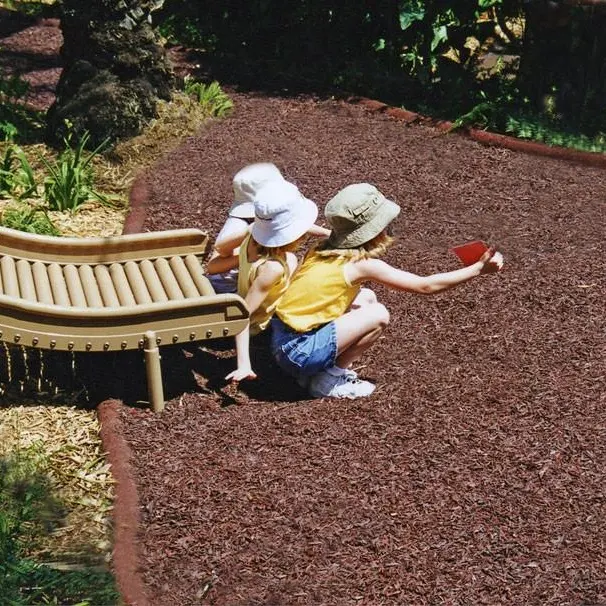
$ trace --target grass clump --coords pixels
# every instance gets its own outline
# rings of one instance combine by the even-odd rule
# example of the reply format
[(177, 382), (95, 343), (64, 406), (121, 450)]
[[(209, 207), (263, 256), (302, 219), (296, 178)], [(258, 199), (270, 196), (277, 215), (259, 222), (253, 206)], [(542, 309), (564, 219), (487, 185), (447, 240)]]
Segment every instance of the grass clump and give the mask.
[(28, 204), (17, 202), (18, 203), (9, 204), (3, 209), (0, 218), (0, 223), (9, 228), (29, 233), (52, 236), (59, 236), (62, 234), (49, 217), (46, 209)]
[(103, 203), (109, 203), (109, 198), (97, 191), (94, 185), (94, 173), (92, 163), (93, 158), (99, 154), (105, 146), (106, 141), (90, 152), (85, 152), (86, 146), (90, 138), (89, 134), (85, 133), (76, 144), (72, 144), (72, 139), (71, 135), (64, 140), (65, 148), (53, 164), (44, 158), (41, 159), (48, 172), (44, 182), (44, 188), (43, 197), (50, 210), (76, 212), (86, 201), (97, 200)]

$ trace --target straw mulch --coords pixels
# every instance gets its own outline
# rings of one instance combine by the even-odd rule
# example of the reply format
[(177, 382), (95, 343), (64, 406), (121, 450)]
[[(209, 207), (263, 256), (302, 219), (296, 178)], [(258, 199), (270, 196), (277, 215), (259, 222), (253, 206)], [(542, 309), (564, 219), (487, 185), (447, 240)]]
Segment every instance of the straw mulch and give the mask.
[[(0, 456), (33, 450), (40, 455), (41, 470), (49, 476), (53, 488), (62, 504), (65, 515), (53, 521), (53, 532), (43, 540), (34, 555), (57, 564), (69, 562), (88, 564), (109, 562), (112, 548), (111, 507), (113, 496), (113, 481), (101, 447), (98, 422), (93, 408), (94, 388), (89, 392), (81, 377), (86, 375), (86, 361), (81, 374), (76, 360), (58, 355), (53, 366), (61, 366), (62, 372), (42, 376), (37, 355), (31, 355), (29, 360), (15, 348), (0, 348), (0, 363), (13, 366), (12, 371), (4, 367), (0, 373), (3, 382), (11, 374), (16, 375), (11, 383), (2, 385), (2, 398), (0, 404)], [(170, 103), (160, 102), (157, 117), (141, 135), (116, 146), (110, 154), (94, 158), (96, 190), (118, 197), (117, 205), (107, 205), (94, 201), (85, 202), (77, 211), (47, 211), (47, 216), (64, 237), (104, 237), (121, 234), (128, 208), (120, 200), (126, 201), (131, 184), (138, 174), (186, 137), (195, 132), (208, 117), (207, 111), (186, 95), (177, 93)], [(4, 76), (17, 75), (29, 82), (31, 88), (25, 100), (32, 108), (45, 110), (54, 99), (53, 91), (60, 72), (58, 53), (62, 40), (57, 20), (33, 21), (0, 8), (0, 71)], [(54, 163), (56, 154), (41, 144), (24, 146), (25, 154), (41, 182), (45, 169), (39, 157)], [(17, 202), (0, 199), (0, 212)]]
[(108, 562), (111, 549), (111, 507), (113, 491), (113, 480), (99, 440), (99, 426), (95, 412), (81, 410), (71, 406), (52, 407), (30, 404), (0, 409), (0, 458), (11, 456), (35, 456), (38, 471), (48, 478), (53, 494), (60, 502), (63, 515), (59, 515), (47, 521), (52, 532), (41, 539), (32, 555), (41, 561), (66, 563), (93, 564)]

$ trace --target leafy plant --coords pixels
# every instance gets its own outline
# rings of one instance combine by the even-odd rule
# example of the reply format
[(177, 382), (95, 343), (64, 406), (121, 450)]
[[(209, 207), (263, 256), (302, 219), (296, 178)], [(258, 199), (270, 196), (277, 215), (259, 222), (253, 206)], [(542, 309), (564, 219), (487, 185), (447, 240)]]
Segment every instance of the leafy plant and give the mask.
[(5, 150), (4, 155), (0, 161), (0, 196), (9, 197), (17, 199), (21, 199), (29, 197), (37, 192), (37, 182), (33, 170), (22, 149), (13, 145), (9, 145)]
[(207, 112), (210, 116), (217, 117), (223, 117), (229, 114), (233, 108), (233, 102), (225, 92), (221, 88), (218, 82), (214, 81), (208, 84), (202, 83), (186, 75), (184, 82), (184, 89), (187, 94), (196, 97), (198, 102)]
[(13, 102), (23, 99), (29, 91), (30, 87), (29, 83), (17, 76), (13, 76), (8, 78), (0, 78), (0, 97), (6, 102), (7, 100)]
[(15, 155), (19, 163), (18, 169), (14, 174), (14, 190), (13, 195), (18, 199), (22, 199), (27, 198), (37, 193), (38, 185), (33, 169), (26, 156), (21, 148), (16, 148)]
[(26, 204), (14, 204), (6, 207), (2, 213), (1, 222), (6, 227), (24, 232), (44, 235), (59, 236), (60, 232), (54, 225), (44, 209)]
[(9, 78), (0, 78), (0, 134), (5, 141), (14, 141), (19, 135), (26, 139), (32, 139), (42, 131), (44, 120), (42, 116), (42, 112), (28, 108), (23, 104), (23, 100), (29, 91), (30, 87), (29, 83), (15, 75)]
[(4, 155), (0, 161), (0, 196), (9, 197), (11, 196), (15, 188), (14, 162), (16, 160), (15, 151), (15, 146), (9, 145), (5, 150)]
[(606, 153), (606, 133), (600, 133), (590, 137), (583, 134), (567, 132), (548, 122), (538, 117), (528, 116), (508, 116), (506, 122), (504, 130), (519, 138), (534, 140), (554, 146), (558, 146), (593, 152)]
[(450, 132), (459, 129), (467, 127), (486, 127), (491, 122), (491, 118), (497, 110), (497, 108), (493, 102), (482, 102), (475, 106), (468, 112), (456, 118), (453, 122)]
[(0, 578), (4, 577), (10, 588), (11, 583), (21, 570), (20, 554), (34, 543), (36, 535), (45, 524), (58, 514), (58, 504), (50, 495), (49, 482), (40, 471), (43, 465), (40, 450), (34, 446), (17, 452), (10, 456), (0, 460)]
[(16, 11), (22, 14), (32, 16), (34, 17), (43, 15), (50, 16), (54, 15), (52, 9), (57, 2), (54, 0), (33, 0), (29, 1), (25, 0), (3, 0), (0, 5), (10, 10)]
[(568, 131), (564, 129), (559, 121), (555, 119), (551, 120), (531, 111), (527, 104), (520, 103), (512, 104), (511, 100), (501, 99), (494, 101), (484, 101), (476, 105), (468, 112), (455, 119), (449, 132), (468, 127), (484, 128), (497, 132), (503, 132), (519, 138), (542, 142), (548, 145), (593, 152), (606, 153), (606, 133), (599, 133), (593, 136)]
[(44, 197), (51, 210), (76, 212), (82, 204), (91, 199), (95, 199), (105, 203), (110, 203), (110, 199), (94, 189), (94, 171), (91, 163), (93, 159), (107, 144), (107, 140), (103, 142), (93, 150), (86, 154), (85, 149), (90, 137), (89, 133), (85, 133), (75, 147), (71, 147), (71, 135), (64, 139), (66, 148), (52, 165), (44, 156), (40, 158), (50, 174), (44, 181)]
[(11, 122), (6, 120), (4, 121), (0, 121), (0, 133), (5, 141), (13, 141), (18, 133), (19, 132), (17, 126)]

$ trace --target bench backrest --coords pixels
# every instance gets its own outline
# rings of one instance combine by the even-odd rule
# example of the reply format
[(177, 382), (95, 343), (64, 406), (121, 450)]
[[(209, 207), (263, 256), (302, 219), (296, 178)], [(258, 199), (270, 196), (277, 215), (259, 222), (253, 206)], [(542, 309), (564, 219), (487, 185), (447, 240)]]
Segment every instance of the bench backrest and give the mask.
[(0, 340), (25, 346), (78, 351), (130, 349), (143, 347), (145, 332), (152, 330), (160, 344), (194, 341), (237, 334), (246, 326), (248, 312), (242, 299), (236, 295), (217, 295), (203, 272), (202, 261), (208, 241), (207, 234), (197, 229), (174, 230), (100, 238), (61, 238), (27, 234), (0, 226)]

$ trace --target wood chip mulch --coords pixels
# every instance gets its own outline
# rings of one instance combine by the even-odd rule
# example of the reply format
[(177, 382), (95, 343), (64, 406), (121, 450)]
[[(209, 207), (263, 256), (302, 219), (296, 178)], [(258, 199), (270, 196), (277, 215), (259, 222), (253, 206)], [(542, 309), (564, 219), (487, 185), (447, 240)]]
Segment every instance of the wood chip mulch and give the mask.
[(576, 605), (606, 601), (605, 444), (603, 213), (606, 185), (601, 169), (484, 146), (460, 136), (446, 136), (424, 125), (408, 126), (360, 107), (330, 100), (235, 94), (236, 114), (211, 125), (171, 154), (148, 177), (146, 230), (197, 225), (216, 233), (230, 202), (230, 176), (248, 161), (272, 160), (321, 207), (342, 185), (369, 180), (403, 206), (393, 229), (398, 239), (387, 260), (420, 274), (457, 267), (448, 247), (477, 237), (499, 244), (507, 264), (502, 275), (482, 278), (450, 292), (428, 298), (375, 289), (393, 314), (387, 334), (361, 363), (361, 374), (379, 385), (372, 397), (355, 401), (311, 400), (273, 368), (262, 347), (254, 351), (260, 379), (237, 390), (220, 382), (235, 362), (217, 343), (187, 352), (178, 368), (181, 377), (188, 368), (198, 388), (172, 386), (167, 412), (159, 416), (132, 408), (122, 410), (123, 433), (132, 450), (141, 507), (141, 564), (151, 603), (268, 604), (488, 604)]
[[(167, 348), (162, 356), (169, 404), (161, 416), (135, 406), (136, 394), (99, 393), (100, 397), (122, 397), (118, 430), (128, 445), (139, 505), (138, 563), (150, 604), (156, 606), (206, 603), (218, 606), (271, 605), (489, 605), (586, 606), (606, 603), (606, 396), (604, 368), (604, 206), (606, 183), (602, 169), (490, 147), (422, 125), (408, 125), (367, 109), (333, 100), (232, 92), (236, 107), (233, 117), (212, 123), (167, 156), (147, 176), (145, 230), (200, 226), (215, 234), (231, 201), (231, 175), (243, 165), (258, 160), (272, 161), (321, 207), (339, 188), (356, 181), (371, 181), (403, 207), (393, 229), (398, 240), (386, 259), (410, 271), (425, 273), (457, 267), (448, 247), (478, 237), (498, 244), (507, 259), (504, 271), (437, 296), (423, 297), (375, 289), (392, 314), (386, 335), (361, 362), (360, 374), (379, 385), (372, 397), (353, 401), (313, 400), (276, 371), (260, 343), (253, 353), (260, 380), (234, 388), (220, 379), (235, 365), (230, 343), (211, 342), (182, 350)], [(138, 366), (113, 365), (130, 390), (144, 377)]]

